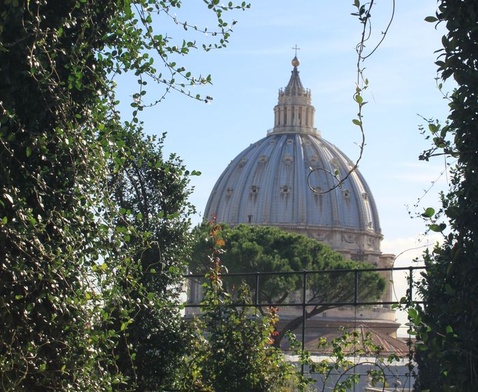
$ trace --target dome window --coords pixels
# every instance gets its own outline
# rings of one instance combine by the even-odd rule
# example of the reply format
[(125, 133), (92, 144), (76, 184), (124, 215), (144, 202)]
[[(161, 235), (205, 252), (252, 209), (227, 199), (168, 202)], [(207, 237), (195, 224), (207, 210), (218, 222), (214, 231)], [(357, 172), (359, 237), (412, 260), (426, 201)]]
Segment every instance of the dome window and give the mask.
[(250, 193), (252, 194), (256, 194), (258, 192), (259, 188), (258, 186), (254, 185), (253, 184), (250, 188)]
[(267, 156), (263, 155), (261, 155), (258, 160), (259, 163), (263, 163), (267, 162)]
[(231, 196), (234, 190), (232, 187), (228, 187), (226, 190), (226, 196), (229, 197)]
[(349, 190), (348, 189), (344, 189), (343, 192), (343, 196), (348, 199), (349, 197), (350, 199), (350, 195), (351, 195)]
[(289, 193), (290, 189), (291, 188), (287, 185), (285, 185), (281, 187), (281, 193), (285, 194)]
[(368, 200), (368, 195), (365, 191), (363, 194), (362, 192), (362, 196), (364, 200)]
[(239, 163), (239, 167), (241, 167), (245, 166), (246, 162), (247, 164), (247, 160), (246, 158), (242, 158), (240, 162)]
[(288, 154), (289, 155), (285, 155), (283, 159), (283, 162), (287, 164), (291, 164), (293, 162), (293, 158), (292, 156)]
[(317, 155), (314, 155), (310, 157), (309, 160), (310, 163), (313, 164), (317, 163), (318, 159)]
[(288, 145), (292, 145), (293, 143), (293, 139), (287, 139), (287, 143)]

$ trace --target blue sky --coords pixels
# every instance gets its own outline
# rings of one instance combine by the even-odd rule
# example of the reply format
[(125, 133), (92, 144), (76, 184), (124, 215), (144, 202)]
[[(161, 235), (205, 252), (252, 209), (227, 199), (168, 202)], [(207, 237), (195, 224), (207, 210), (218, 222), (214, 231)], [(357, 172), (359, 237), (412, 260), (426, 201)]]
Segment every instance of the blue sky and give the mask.
[[(277, 93), (289, 80), (295, 44), (299, 45), (300, 75), (303, 85), (312, 90), (312, 101), (316, 109), (315, 124), (324, 138), (336, 145), (354, 161), (358, 156), (359, 129), (351, 123), (358, 109), (352, 99), (356, 78), (356, 44), (360, 41), (361, 25), (351, 14), (354, 10), (351, 0), (255, 0), (250, 10), (223, 16), (238, 20), (227, 48), (207, 53), (198, 51), (178, 60), (186, 65), (193, 72), (212, 75), (214, 85), (196, 88), (191, 92), (214, 96), (213, 102), (205, 104), (174, 93), (159, 105), (145, 110), (143, 116), (146, 132), (160, 134), (167, 132), (165, 151), (177, 153), (191, 170), (199, 170), (203, 174), (191, 182), (195, 189), (191, 200), (201, 215), (212, 187), (229, 162), (246, 147), (266, 135), (267, 130), (273, 127), (273, 108), (277, 102)], [(366, 140), (365, 151), (359, 167), (371, 188), (379, 210), (383, 235), (382, 252), (398, 254), (405, 251), (398, 262), (408, 265), (412, 258), (421, 252), (406, 250), (424, 243), (416, 241), (426, 227), (420, 219), (411, 219), (409, 213), (419, 213), (429, 206), (438, 206), (438, 193), (446, 184), (446, 174), (440, 176), (446, 166), (441, 158), (429, 163), (418, 161), (417, 156), (429, 145), (417, 128), (424, 122), (420, 117), (445, 119), (447, 114), (447, 104), (436, 87), (436, 59), (443, 30), (423, 21), (424, 17), (435, 14), (436, 0), (398, 0), (392, 25), (382, 45), (362, 66), (370, 84), (363, 97), (369, 103), (364, 107)], [(212, 17), (202, 2), (197, 1), (190, 5), (184, 5), (177, 13), (178, 19), (213, 29)], [(376, 1), (372, 14), (372, 36), (369, 49), (380, 39), (391, 15), (391, 0)], [(173, 38), (181, 38), (185, 31), (169, 23), (164, 27)], [(148, 97), (153, 99), (162, 93), (161, 87), (149, 85)], [(120, 87), (120, 98), (136, 87), (132, 84)], [(200, 34), (195, 38), (206, 42), (213, 37)], [(432, 189), (424, 196), (425, 191), (433, 184)], [(421, 197), (418, 208), (413, 207)], [(193, 221), (200, 222), (200, 214)]]

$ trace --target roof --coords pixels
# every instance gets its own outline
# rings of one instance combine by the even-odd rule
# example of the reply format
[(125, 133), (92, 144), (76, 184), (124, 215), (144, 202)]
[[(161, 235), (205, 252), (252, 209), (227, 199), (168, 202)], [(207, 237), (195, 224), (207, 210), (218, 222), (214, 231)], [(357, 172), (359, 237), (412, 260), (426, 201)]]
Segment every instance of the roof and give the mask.
[[(410, 356), (410, 348), (405, 341), (393, 337), (377, 329), (372, 328), (366, 325), (357, 325), (359, 326), (346, 328), (339, 330), (330, 331), (318, 337), (308, 340), (305, 345), (306, 350), (319, 354), (325, 354), (330, 355), (333, 351), (333, 347), (330, 343), (335, 339), (343, 338), (347, 334), (353, 334), (354, 336), (348, 339), (347, 342), (355, 341), (356, 344), (342, 345), (345, 355), (351, 355), (360, 352), (360, 356), (364, 357), (377, 355), (382, 357), (390, 355), (395, 355), (402, 358)], [(325, 346), (320, 343), (321, 339), (325, 339), (327, 343)], [(373, 346), (379, 348), (378, 352), (374, 351)], [(369, 350), (369, 355), (366, 354)]]

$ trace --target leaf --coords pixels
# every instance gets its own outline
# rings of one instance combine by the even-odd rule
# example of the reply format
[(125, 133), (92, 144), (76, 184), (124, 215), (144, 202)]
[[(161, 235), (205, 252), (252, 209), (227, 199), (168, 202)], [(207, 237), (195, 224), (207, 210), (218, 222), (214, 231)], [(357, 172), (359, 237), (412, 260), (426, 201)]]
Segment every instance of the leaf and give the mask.
[(435, 210), (431, 207), (428, 207), (422, 215), (422, 217), (426, 218), (430, 218), (435, 214)]
[(433, 133), (436, 133), (438, 130), (438, 128), (436, 124), (430, 123), (428, 126), (429, 130)]
[(444, 232), (442, 231), (446, 228), (446, 224), (442, 223), (440, 224), (433, 224), (429, 225), (430, 230), (434, 232)]
[(439, 20), (436, 17), (432, 16), (427, 16), (424, 20), (427, 22), (432, 23), (436, 22)]
[(13, 203), (13, 199), (11, 195), (9, 194), (4, 194), (4, 196), (12, 205)]

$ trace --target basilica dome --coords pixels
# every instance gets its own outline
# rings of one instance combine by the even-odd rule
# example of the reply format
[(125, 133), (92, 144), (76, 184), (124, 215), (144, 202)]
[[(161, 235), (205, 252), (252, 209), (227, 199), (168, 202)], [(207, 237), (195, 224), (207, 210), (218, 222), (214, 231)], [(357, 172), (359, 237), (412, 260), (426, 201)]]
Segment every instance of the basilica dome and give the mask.
[(268, 131), (265, 137), (253, 143), (233, 159), (217, 181), (210, 195), (204, 215), (207, 220), (215, 216), (216, 222), (234, 225), (242, 223), (248, 224), (274, 226), (309, 236), (327, 244), (332, 248), (355, 260), (365, 260), (378, 265), (380, 257), (380, 242), (382, 238), (377, 208), (371, 191), (364, 178), (348, 157), (335, 146), (323, 138), (314, 125), (315, 108), (311, 105), (311, 91), (304, 88), (299, 77), (299, 61), (296, 56), (292, 61), (291, 77), (286, 87), (279, 90), (278, 103), (274, 109), (274, 128)]

